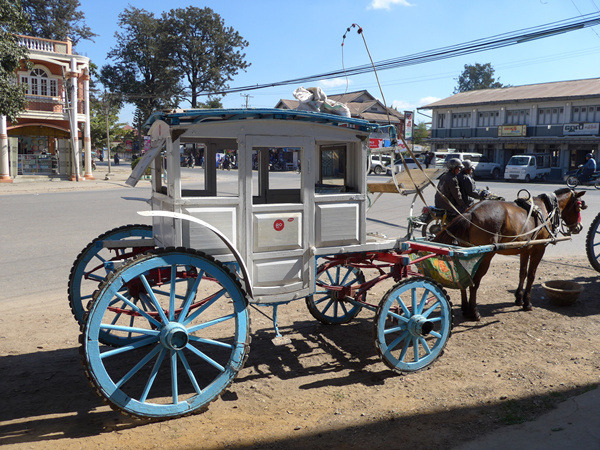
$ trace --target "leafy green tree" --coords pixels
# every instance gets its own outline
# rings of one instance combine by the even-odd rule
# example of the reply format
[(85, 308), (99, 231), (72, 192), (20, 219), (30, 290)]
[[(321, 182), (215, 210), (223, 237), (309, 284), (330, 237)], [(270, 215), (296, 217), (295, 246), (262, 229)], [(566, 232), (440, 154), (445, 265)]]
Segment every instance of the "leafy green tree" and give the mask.
[(490, 63), (482, 64), (477, 63), (473, 65), (466, 64), (463, 71), (457, 79), (458, 83), (453, 93), (467, 92), (468, 91), (485, 89), (500, 88), (504, 86), (499, 81), (495, 80), (494, 75), (495, 71)]
[(18, 0), (0, 0), (0, 114), (7, 116), (9, 121), (14, 122), (19, 113), (24, 110), (26, 105), (25, 96), (25, 87), (16, 83), (16, 76), (15, 71), (20, 67), (22, 62), (27, 62), (28, 50), (18, 44), (17, 34), (22, 34), (28, 31), (27, 18)]
[(181, 98), (182, 89), (179, 82), (180, 75), (174, 66), (175, 61), (170, 56), (171, 51), (165, 44), (163, 29), (160, 20), (156, 19), (153, 14), (145, 10), (129, 6), (119, 16), (119, 26), (121, 32), (114, 33), (118, 44), (107, 54), (115, 63), (102, 66), (100, 80), (111, 92), (120, 94), (124, 102), (134, 104), (140, 112), (140, 121), (145, 121), (151, 113), (157, 110), (177, 107)]
[(90, 40), (97, 35), (85, 24), (85, 14), (80, 10), (81, 4), (79, 0), (21, 0), (24, 10), (29, 16), (29, 22), (33, 36), (49, 39), (65, 41), (69, 37), (75, 46), (81, 39)]
[(177, 61), (177, 68), (184, 74), (185, 82), (185, 98), (189, 100), (192, 108), (198, 107), (198, 94), (203, 93), (211, 93), (228, 87), (227, 83), (241, 70), (245, 70), (250, 64), (246, 62), (245, 55), (242, 51), (248, 44), (237, 31), (230, 27), (226, 27), (224, 21), (221, 16), (208, 7), (200, 8), (193, 6), (185, 8), (173, 9), (162, 14), (162, 25), (165, 33), (166, 45), (171, 49), (173, 58)]
[(424, 121), (416, 125), (413, 132), (413, 143), (417, 145), (421, 145), (425, 139), (429, 138), (429, 133), (426, 125)]
[(199, 102), (197, 106), (198, 108), (211, 109), (222, 109), (223, 105), (220, 98), (213, 97), (209, 97), (207, 101), (205, 102)]

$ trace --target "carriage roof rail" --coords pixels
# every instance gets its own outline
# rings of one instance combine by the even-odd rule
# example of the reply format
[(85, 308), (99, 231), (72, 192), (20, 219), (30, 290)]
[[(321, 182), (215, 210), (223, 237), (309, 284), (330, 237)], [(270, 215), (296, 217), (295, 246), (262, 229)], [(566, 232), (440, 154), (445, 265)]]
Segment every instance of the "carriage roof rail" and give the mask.
[(270, 108), (263, 109), (203, 109), (169, 110), (156, 112), (151, 115), (144, 125), (143, 129), (147, 131), (156, 120), (162, 120), (172, 126), (187, 124), (193, 124), (201, 122), (258, 119), (285, 120), (298, 120), (345, 127), (352, 127), (362, 131), (370, 132), (377, 131), (387, 131), (395, 137), (395, 129), (388, 125), (382, 126), (362, 119), (350, 118), (332, 114), (311, 111), (289, 110)]

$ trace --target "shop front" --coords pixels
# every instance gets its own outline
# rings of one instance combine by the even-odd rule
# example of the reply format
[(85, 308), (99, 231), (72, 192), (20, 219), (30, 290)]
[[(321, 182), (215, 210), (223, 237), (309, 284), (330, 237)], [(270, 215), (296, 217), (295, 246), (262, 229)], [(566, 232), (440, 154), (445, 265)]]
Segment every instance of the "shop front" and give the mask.
[(46, 126), (15, 126), (8, 130), (8, 137), (10, 160), (10, 172), (11, 177), (33, 175), (56, 176), (69, 176), (72, 162), (71, 147), (68, 131)]
[(585, 164), (586, 160), (586, 155), (592, 153), (596, 159), (598, 155), (598, 144), (588, 144), (578, 143), (576, 144), (571, 144), (568, 146), (569, 154), (569, 170), (575, 169), (580, 165)]

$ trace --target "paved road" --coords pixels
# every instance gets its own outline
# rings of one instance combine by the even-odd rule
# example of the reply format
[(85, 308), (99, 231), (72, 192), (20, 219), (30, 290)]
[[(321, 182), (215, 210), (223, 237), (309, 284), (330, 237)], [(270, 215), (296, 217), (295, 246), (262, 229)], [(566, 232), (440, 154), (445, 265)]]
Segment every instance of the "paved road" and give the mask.
[[(149, 223), (148, 219), (137, 215), (136, 211), (146, 209), (146, 204), (141, 202), (150, 196), (149, 182), (143, 182), (140, 187), (132, 188), (124, 187), (78, 191), (0, 195), (0, 227), (2, 234), (0, 249), (2, 256), (0, 263), (0, 302), (19, 298), (53, 294), (66, 297), (67, 280), (71, 265), (80, 250), (95, 237), (106, 230), (128, 223)], [(377, 232), (392, 237), (403, 237), (406, 233), (407, 218), (412, 198), (394, 194), (385, 194), (373, 206), (368, 214), (367, 226), (368, 232)], [(561, 243), (548, 249), (547, 255), (585, 255), (585, 232), (574, 238), (573, 243)], [(584, 230), (588, 228), (590, 222), (600, 211), (600, 192), (586, 187), (585, 201), (590, 207), (583, 214)], [(497, 182), (478, 182), (481, 187), (489, 185), (491, 191), (508, 199), (516, 198), (516, 192), (524, 186), (520, 184)], [(219, 171), (225, 196), (237, 193), (236, 171)], [(183, 169), (184, 186), (192, 187), (197, 185), (202, 172), (197, 169)], [(282, 185), (296, 185), (299, 175), (280, 173), (273, 176), (273, 181)], [(564, 187), (561, 185), (541, 185), (531, 184), (526, 186), (534, 195)], [(433, 188), (426, 191), (428, 203), (433, 203)], [(371, 176), (370, 181), (383, 181), (384, 177)], [(31, 182), (28, 191), (36, 191), (36, 184)], [(420, 210), (422, 203), (416, 203), (416, 211)], [(41, 191), (45, 183), (38, 183)]]

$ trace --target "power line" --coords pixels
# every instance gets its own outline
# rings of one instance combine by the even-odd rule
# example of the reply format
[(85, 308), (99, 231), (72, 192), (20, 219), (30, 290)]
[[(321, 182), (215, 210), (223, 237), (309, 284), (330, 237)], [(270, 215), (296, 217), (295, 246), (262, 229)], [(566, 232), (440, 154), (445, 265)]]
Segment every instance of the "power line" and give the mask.
[[(436, 61), (479, 52), (496, 49), (532, 41), (600, 24), (600, 13), (593, 13), (574, 18), (567, 19), (538, 26), (492, 36), (463, 43), (417, 53), (401, 57), (381, 61), (374, 64), (376, 70), (385, 70)], [(207, 95), (236, 93), (267, 88), (316, 81), (345, 75), (352, 76), (367, 73), (374, 69), (371, 65), (361, 65), (349, 69), (332, 71), (310, 76), (269, 83), (244, 86), (232, 88), (210, 93), (202, 93), (199, 95)]]

